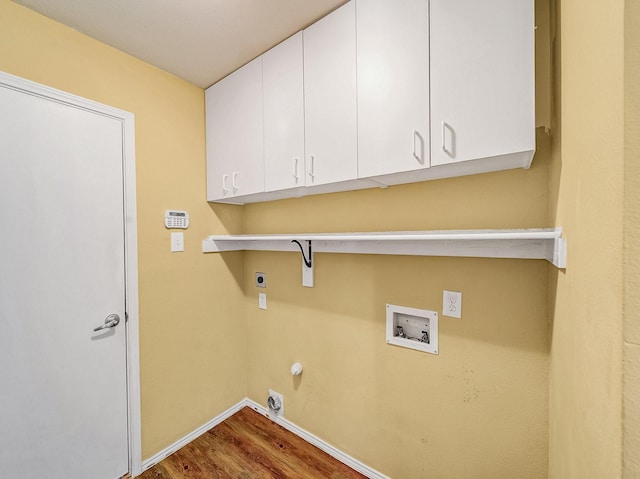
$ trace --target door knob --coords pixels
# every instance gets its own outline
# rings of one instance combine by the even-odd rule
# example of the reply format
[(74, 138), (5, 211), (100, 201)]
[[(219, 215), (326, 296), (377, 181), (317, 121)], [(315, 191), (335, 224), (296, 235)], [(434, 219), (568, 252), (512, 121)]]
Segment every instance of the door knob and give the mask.
[(120, 320), (120, 318), (118, 314), (111, 314), (105, 318), (104, 324), (92, 330), (95, 332), (102, 330), (107, 329), (113, 328), (119, 324)]

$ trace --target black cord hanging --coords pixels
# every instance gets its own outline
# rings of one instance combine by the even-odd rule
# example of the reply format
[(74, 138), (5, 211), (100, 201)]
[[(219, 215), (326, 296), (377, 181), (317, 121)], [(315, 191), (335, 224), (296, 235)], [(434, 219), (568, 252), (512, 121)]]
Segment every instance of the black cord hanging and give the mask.
[(290, 242), (297, 244), (301, 251), (302, 256), (305, 264), (308, 268), (312, 268), (312, 246), (311, 241), (307, 241), (308, 243), (308, 260), (307, 258), (304, 251), (303, 247), (299, 241), (297, 240), (293, 240)]

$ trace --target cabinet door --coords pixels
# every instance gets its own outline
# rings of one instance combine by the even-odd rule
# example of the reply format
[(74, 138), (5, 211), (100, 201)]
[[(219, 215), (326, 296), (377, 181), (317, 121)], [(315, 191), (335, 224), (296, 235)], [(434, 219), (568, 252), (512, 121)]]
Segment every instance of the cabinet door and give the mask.
[(259, 57), (207, 89), (206, 98), (207, 184), (207, 193), (208, 201), (224, 200), (237, 196), (264, 192), (263, 123), (262, 58)]
[(306, 182), (308, 186), (344, 181), (357, 178), (357, 132), (355, 2), (350, 2), (336, 10), (307, 29), (303, 33), (304, 44), (305, 120)]
[(302, 33), (300, 32), (267, 52), (263, 56), (264, 122), (265, 191), (276, 191), (305, 185), (304, 150), (304, 113), (303, 80), (303, 54)]
[(430, 0), (431, 53), (431, 131), (432, 143), (431, 162), (432, 166), (535, 149), (534, 87), (534, 0)]
[(358, 170), (360, 178), (419, 169), (429, 167), (429, 23), (428, 0), (357, 0), (357, 50), (358, 106)]

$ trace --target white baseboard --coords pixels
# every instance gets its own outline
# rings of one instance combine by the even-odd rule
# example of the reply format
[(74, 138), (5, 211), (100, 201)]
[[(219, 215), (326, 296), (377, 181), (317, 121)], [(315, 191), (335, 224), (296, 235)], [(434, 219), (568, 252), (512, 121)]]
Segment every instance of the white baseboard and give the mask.
[(142, 462), (141, 473), (152, 467), (170, 455), (177, 451), (203, 434), (209, 430), (222, 422), (243, 408), (247, 405), (246, 399), (244, 399), (206, 423), (148, 459)]
[(264, 407), (247, 398), (245, 403), (256, 411), (268, 417), (275, 422), (331, 456), (360, 473), (371, 479), (390, 479), (389, 477), (370, 467), (343, 452), (309, 432), (292, 423), (286, 419), (281, 417), (274, 417), (268, 413), (268, 410)]
[(233, 406), (187, 435), (153, 456), (142, 463), (142, 472), (152, 467), (170, 455), (194, 440), (198, 437), (225, 420), (243, 408), (247, 406), (268, 417), (275, 422), (336, 459), (360, 473), (371, 479), (390, 479), (389, 477), (373, 469), (368, 466), (336, 448), (323, 440), (303, 429), (284, 418), (270, 416), (266, 408), (247, 398), (245, 398)]

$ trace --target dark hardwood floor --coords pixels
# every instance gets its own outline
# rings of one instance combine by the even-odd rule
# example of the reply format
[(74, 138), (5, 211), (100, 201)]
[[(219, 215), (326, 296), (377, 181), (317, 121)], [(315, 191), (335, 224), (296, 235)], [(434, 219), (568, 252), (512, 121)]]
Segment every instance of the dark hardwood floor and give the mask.
[(204, 434), (141, 475), (140, 479), (337, 479), (361, 479), (365, 477), (250, 408), (246, 407), (233, 416)]

